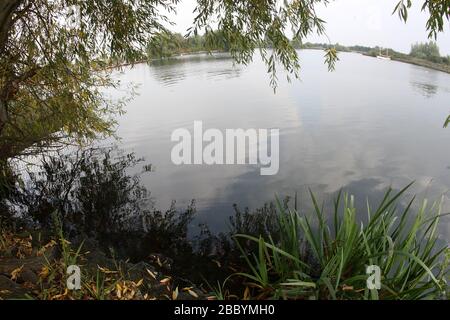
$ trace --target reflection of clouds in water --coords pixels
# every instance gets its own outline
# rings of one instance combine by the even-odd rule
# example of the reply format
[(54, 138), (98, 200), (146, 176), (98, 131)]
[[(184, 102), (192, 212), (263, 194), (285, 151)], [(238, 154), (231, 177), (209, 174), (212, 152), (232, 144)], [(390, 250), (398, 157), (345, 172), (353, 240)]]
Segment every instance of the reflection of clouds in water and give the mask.
[[(142, 74), (142, 94), (128, 108), (128, 112), (122, 119), (120, 135), (126, 145), (133, 143), (138, 155), (148, 157), (156, 167), (156, 171), (143, 181), (161, 205), (177, 199), (182, 206), (194, 197), (197, 201), (198, 219), (210, 223), (213, 230), (224, 230), (229, 216), (233, 214), (232, 204), (237, 203), (241, 207), (258, 208), (278, 195), (294, 195), (297, 190), (304, 207), (310, 204), (307, 191), (308, 186), (322, 199), (329, 201), (341, 187), (355, 196), (362, 211), (361, 216), (366, 216), (365, 202), (368, 197), (374, 207), (389, 186), (399, 189), (416, 180), (408, 196), (415, 193), (434, 200), (450, 186), (450, 173), (447, 169), (450, 152), (443, 146), (450, 141), (449, 131), (442, 130), (442, 119), (448, 110), (447, 95), (448, 75), (430, 72), (405, 64), (384, 62), (353, 54), (342, 54), (338, 70), (330, 74), (323, 65), (322, 54), (311, 51), (302, 51), (302, 82), (294, 82), (288, 85), (281, 81), (275, 96), (269, 86), (265, 66), (257, 61), (245, 68), (235, 67), (230, 59), (205, 56), (185, 57), (134, 70), (132, 74)], [(207, 128), (280, 128), (280, 173), (272, 177), (261, 177), (258, 166), (173, 166), (170, 161), (170, 134), (173, 129), (184, 127), (190, 130), (194, 120), (203, 120)], [(435, 98), (427, 102), (425, 94), (433, 94)], [(214, 79), (230, 81), (215, 83)], [(450, 211), (447, 202), (444, 210)]]
[[(328, 192), (330, 185), (309, 183), (303, 185), (299, 184), (295, 187), (291, 184), (289, 188), (280, 189), (279, 182), (275, 181), (261, 183), (257, 169), (235, 178), (233, 183), (225, 186), (220, 191), (216, 189), (216, 196), (207, 200), (199, 209), (200, 213), (197, 222), (207, 224), (213, 232), (219, 232), (224, 230), (224, 225), (234, 213), (233, 204), (237, 205), (240, 210), (248, 209), (252, 212), (264, 206), (264, 204), (273, 201), (278, 197), (282, 199), (289, 196), (292, 200), (297, 195), (300, 211), (304, 214), (312, 214), (314, 209), (310, 198), (309, 189), (313, 191), (319, 202), (324, 204), (324, 211), (331, 219), (334, 208), (332, 203), (341, 189), (343, 194), (354, 195), (355, 205), (360, 221), (367, 222), (367, 204), (374, 213), (383, 199), (389, 187), (392, 187), (391, 196), (393, 196), (406, 186), (393, 187), (387, 179), (380, 177), (364, 178), (352, 181), (334, 190)], [(420, 210), (424, 199), (429, 199), (429, 210), (434, 202), (439, 203), (442, 195), (442, 212), (450, 212), (450, 200), (448, 195), (441, 186), (430, 183), (424, 184), (419, 182), (411, 186), (402, 196), (396, 204), (397, 216), (407, 207), (412, 197), (416, 198), (410, 210), (411, 214), (415, 214)], [(438, 231), (441, 245), (445, 244), (450, 237), (450, 217), (443, 217)], [(227, 202), (223, 199), (233, 199), (233, 203)]]

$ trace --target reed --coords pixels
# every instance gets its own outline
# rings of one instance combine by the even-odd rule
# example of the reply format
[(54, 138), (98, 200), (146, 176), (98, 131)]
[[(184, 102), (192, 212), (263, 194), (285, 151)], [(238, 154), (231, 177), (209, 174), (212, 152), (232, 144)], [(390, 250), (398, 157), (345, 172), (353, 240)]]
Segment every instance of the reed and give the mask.
[[(277, 199), (279, 234), (264, 238), (241, 234), (235, 235), (238, 245), (242, 240), (256, 242), (258, 250), (250, 253), (240, 247), (250, 271), (238, 274), (250, 281), (249, 286), (253, 288), (254, 298), (313, 299), (405, 299), (409, 300), (422, 299), (445, 299), (447, 292), (448, 265), (450, 252), (448, 247), (438, 245), (438, 226), (443, 215), (440, 203), (429, 204), (425, 199), (418, 211), (413, 215), (412, 208), (414, 197), (402, 211), (398, 210), (400, 199), (409, 186), (396, 193), (390, 188), (375, 211), (367, 204), (367, 222), (362, 222), (354, 204), (354, 197), (339, 192), (330, 215), (317, 202), (315, 195), (311, 191), (311, 199), (314, 210), (313, 215), (307, 215), (299, 210), (286, 208)], [(368, 290), (366, 268), (371, 265), (378, 265), (381, 270), (381, 290)]]

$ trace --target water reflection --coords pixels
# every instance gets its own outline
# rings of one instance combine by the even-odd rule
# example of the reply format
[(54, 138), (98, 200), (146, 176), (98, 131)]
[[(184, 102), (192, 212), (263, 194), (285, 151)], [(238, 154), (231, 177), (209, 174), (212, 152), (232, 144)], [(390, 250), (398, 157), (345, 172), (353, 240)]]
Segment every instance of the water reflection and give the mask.
[(411, 82), (411, 84), (415, 89), (424, 96), (428, 98), (430, 98), (435, 95), (438, 91), (438, 87), (435, 85), (428, 83), (415, 82)]
[(200, 76), (206, 75), (207, 78), (212, 80), (229, 79), (239, 77), (242, 69), (238, 66), (231, 64), (232, 60), (229, 54), (225, 53), (218, 53), (208, 54), (203, 54), (187, 55), (164, 59), (155, 60), (148, 63), (151, 67), (152, 73), (155, 79), (159, 81), (164, 86), (173, 86), (185, 80), (188, 73), (190, 77), (197, 75)]
[(229, 68), (216, 70), (208, 71), (207, 76), (209, 79), (214, 80), (219, 80), (226, 79), (226, 80), (239, 77), (241, 74), (241, 69), (237, 67), (233, 67), (235, 68)]
[(440, 72), (425, 68), (421, 67), (413, 67), (411, 69), (410, 82), (415, 91), (416, 92), (427, 98), (430, 98), (437, 94), (439, 87), (443, 82), (441, 78), (442, 75), (446, 76)]
[[(450, 185), (450, 172), (447, 168), (450, 157), (450, 149), (446, 148), (450, 140), (450, 131), (441, 127), (448, 113), (450, 75), (401, 63), (383, 61), (355, 54), (342, 54), (336, 71), (329, 74), (320, 51), (301, 51), (300, 56), (302, 63), (301, 81), (285, 82), (281, 73), (276, 96), (270, 87), (264, 64), (258, 60), (246, 67), (235, 66), (228, 57), (196, 57), (154, 66), (141, 65), (123, 75), (123, 80), (142, 82), (140, 94), (127, 108), (127, 114), (119, 119), (118, 136), (122, 137), (122, 147), (152, 161), (156, 172), (142, 180), (163, 208), (176, 199), (180, 205), (187, 205), (191, 199), (196, 199), (200, 220), (207, 222), (217, 230), (225, 229), (233, 204), (255, 208), (279, 195), (293, 195), (298, 191), (306, 204), (308, 187), (326, 200), (342, 187), (355, 194), (362, 205), (368, 197), (373, 204), (377, 202), (380, 194), (391, 185), (398, 190), (412, 181), (417, 182), (410, 192), (436, 199), (447, 192)], [(259, 168), (252, 166), (174, 166), (170, 159), (172, 144), (170, 137), (174, 129), (183, 128), (191, 130), (195, 120), (202, 120), (206, 128), (280, 128), (280, 173), (272, 177), (260, 177)], [(449, 202), (444, 202), (444, 210), (450, 211)], [(450, 235), (448, 223), (445, 232)]]

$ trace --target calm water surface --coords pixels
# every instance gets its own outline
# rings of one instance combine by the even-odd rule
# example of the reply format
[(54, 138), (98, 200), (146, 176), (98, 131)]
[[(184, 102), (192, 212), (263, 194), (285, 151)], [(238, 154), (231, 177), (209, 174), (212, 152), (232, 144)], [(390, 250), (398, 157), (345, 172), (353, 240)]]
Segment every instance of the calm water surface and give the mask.
[[(118, 134), (121, 148), (135, 153), (153, 165), (155, 171), (141, 178), (160, 208), (167, 207), (173, 199), (182, 207), (195, 198), (198, 211), (198, 222), (207, 222), (214, 231), (222, 230), (233, 212), (232, 206), (235, 202), (241, 207), (256, 208), (273, 199), (276, 193), (281, 196), (299, 194), (300, 201), (307, 203), (307, 188), (311, 188), (321, 199), (328, 200), (342, 187), (360, 200), (359, 205), (363, 206), (367, 197), (375, 204), (389, 185), (400, 189), (415, 179), (414, 186), (409, 193), (435, 200), (444, 197), (444, 209), (450, 211), (449, 191), (450, 183), (450, 129), (443, 129), (442, 125), (450, 111), (450, 75), (419, 67), (392, 61), (385, 61), (350, 53), (340, 54), (340, 61), (335, 72), (329, 73), (323, 62), (323, 52), (310, 50), (300, 52), (302, 68), (301, 80), (290, 83), (280, 80), (276, 95), (271, 88), (265, 67), (259, 60), (248, 66), (237, 66), (226, 56), (193, 56), (126, 69), (118, 76), (122, 82), (139, 84), (138, 95), (126, 107), (126, 114), (119, 119)], [(169, 158), (174, 144), (170, 140), (172, 131), (178, 128), (188, 128), (192, 133), (194, 120), (202, 120), (205, 128), (280, 128), (280, 170), (276, 176), (260, 176), (259, 166), (174, 166)], [(442, 232), (448, 240), (450, 224), (448, 218)], [(285, 75), (280, 73), (279, 78), (284, 79)]]

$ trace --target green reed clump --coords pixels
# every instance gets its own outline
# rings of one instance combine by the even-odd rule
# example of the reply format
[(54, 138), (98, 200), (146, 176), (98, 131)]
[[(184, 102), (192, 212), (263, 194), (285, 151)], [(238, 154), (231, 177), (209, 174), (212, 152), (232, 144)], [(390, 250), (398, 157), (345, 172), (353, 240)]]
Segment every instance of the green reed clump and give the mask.
[[(354, 206), (354, 198), (340, 193), (334, 202), (334, 209), (329, 216), (319, 204), (311, 191), (311, 200), (315, 211), (311, 217), (295, 209), (287, 209), (278, 200), (278, 234), (263, 238), (242, 234), (235, 235), (239, 247), (242, 240), (257, 243), (257, 251), (251, 253), (241, 248), (250, 271), (237, 274), (249, 280), (248, 287), (252, 288), (253, 298), (316, 299), (446, 299), (449, 255), (450, 251), (448, 247), (438, 247), (438, 226), (442, 216), (440, 203), (429, 204), (425, 200), (417, 213), (412, 211), (413, 198), (402, 211), (397, 210), (400, 197), (411, 185), (396, 193), (388, 190), (377, 209), (373, 210), (367, 205), (367, 222), (362, 222)], [(367, 284), (368, 275), (366, 272), (369, 265), (378, 265), (381, 270), (381, 288), (369, 290)]]

